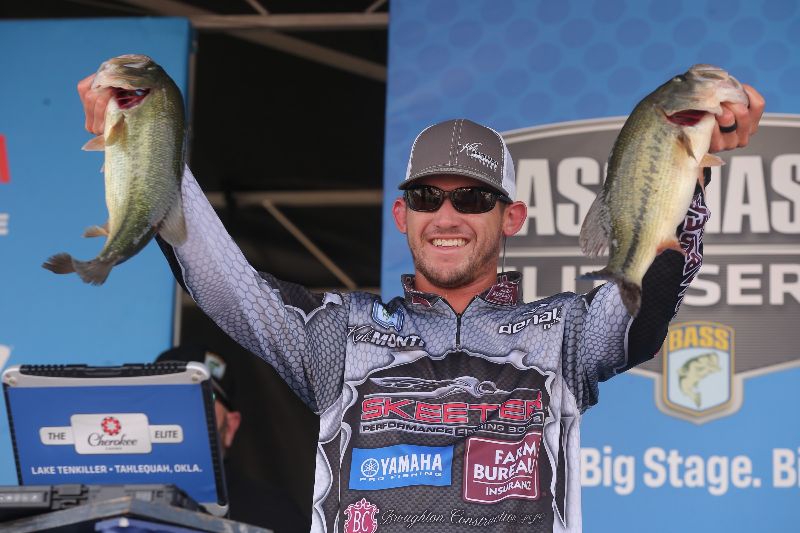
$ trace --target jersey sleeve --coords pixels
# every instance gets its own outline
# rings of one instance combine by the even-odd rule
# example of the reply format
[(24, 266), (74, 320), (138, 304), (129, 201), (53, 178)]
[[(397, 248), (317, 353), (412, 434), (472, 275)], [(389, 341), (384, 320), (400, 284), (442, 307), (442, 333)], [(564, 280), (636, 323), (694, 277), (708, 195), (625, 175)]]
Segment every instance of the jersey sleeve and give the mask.
[(677, 236), (685, 255), (669, 249), (657, 256), (643, 278), (641, 308), (635, 319), (631, 319), (622, 302), (616, 284), (608, 283), (584, 295), (577, 297), (568, 311), (564, 342), (562, 347), (564, 376), (582, 412), (598, 402), (598, 383), (653, 358), (659, 351), (668, 332), (669, 323), (677, 313), (690, 284), (699, 271), (702, 264), (704, 226), (710, 214), (706, 205), (703, 191), (698, 187), (683, 223), (677, 228)]
[(172, 247), (159, 238), (159, 243), (179, 281), (203, 311), (230, 336), (244, 347), (273, 366), (295, 393), (315, 412), (321, 412), (338, 397), (343, 379), (347, 319), (350, 301), (349, 296), (336, 293), (316, 294), (299, 285), (280, 281), (271, 275), (259, 273), (251, 266), (225, 229), (187, 167), (182, 184), (182, 197), (188, 237), (183, 245)]

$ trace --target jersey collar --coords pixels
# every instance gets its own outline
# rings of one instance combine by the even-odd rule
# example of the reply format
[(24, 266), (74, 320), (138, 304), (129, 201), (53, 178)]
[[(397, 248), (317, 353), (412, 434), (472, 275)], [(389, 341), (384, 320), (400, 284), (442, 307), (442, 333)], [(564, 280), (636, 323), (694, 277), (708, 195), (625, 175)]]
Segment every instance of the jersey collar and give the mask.
[[(522, 276), (520, 272), (512, 271), (498, 274), (494, 285), (477, 296), (490, 304), (505, 306), (515, 306), (522, 298), (521, 282)], [(415, 276), (410, 274), (403, 274), (401, 278), (406, 300), (409, 304), (432, 308), (442, 296), (432, 293), (428, 293), (415, 289)]]

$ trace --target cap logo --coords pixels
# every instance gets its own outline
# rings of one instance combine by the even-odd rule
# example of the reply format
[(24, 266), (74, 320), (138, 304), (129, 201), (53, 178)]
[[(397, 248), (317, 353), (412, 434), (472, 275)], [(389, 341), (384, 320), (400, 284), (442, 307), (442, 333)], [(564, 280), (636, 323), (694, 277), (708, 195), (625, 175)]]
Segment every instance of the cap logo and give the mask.
[(494, 171), (497, 169), (499, 163), (492, 157), (478, 151), (478, 147), (480, 147), (482, 143), (478, 142), (468, 143), (463, 144), (459, 143), (459, 149), (458, 153), (466, 152), (468, 156), (479, 161), (480, 163)]

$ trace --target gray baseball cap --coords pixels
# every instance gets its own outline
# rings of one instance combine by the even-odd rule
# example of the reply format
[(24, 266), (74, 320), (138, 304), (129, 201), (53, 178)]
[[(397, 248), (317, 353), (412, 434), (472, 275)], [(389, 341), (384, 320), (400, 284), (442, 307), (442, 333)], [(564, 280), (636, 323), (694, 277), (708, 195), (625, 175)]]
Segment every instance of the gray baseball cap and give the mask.
[(483, 182), (513, 200), (515, 196), (515, 176), (514, 165), (505, 142), (497, 131), (466, 119), (453, 119), (429, 126), (417, 136), (412, 146), (405, 178), (398, 187), (402, 190), (407, 189), (419, 178), (432, 175), (451, 174), (466, 176)]

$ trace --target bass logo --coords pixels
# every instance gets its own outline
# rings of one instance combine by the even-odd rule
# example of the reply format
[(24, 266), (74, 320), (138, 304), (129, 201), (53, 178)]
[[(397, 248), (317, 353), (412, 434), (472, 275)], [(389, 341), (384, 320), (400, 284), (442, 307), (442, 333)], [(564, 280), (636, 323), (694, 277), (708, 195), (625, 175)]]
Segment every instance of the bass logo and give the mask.
[(671, 325), (662, 350), (663, 371), (656, 387), (657, 404), (660, 410), (670, 415), (700, 424), (708, 421), (735, 413), (741, 406), (741, 379), (735, 380), (734, 329), (721, 323), (696, 321)]

